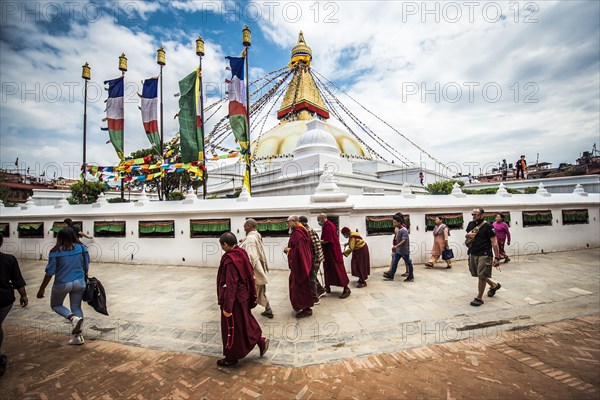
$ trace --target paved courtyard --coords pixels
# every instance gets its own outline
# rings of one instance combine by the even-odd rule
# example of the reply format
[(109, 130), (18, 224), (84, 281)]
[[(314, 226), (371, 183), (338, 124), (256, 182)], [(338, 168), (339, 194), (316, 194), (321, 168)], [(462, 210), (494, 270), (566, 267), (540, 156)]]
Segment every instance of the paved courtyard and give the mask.
[(221, 350), (215, 290), (216, 269), (98, 264), (92, 265), (91, 275), (99, 277), (107, 290), (110, 317), (101, 316), (86, 305), (85, 347), (66, 346), (69, 326), (49, 309), (49, 299), (34, 298), (43, 275), (44, 261), (21, 261), (21, 266), (29, 287), (30, 305), (25, 309), (14, 309), (6, 320), (4, 352), (9, 355), (9, 371), (0, 381), (0, 394), (8, 389), (11, 398), (213, 398), (416, 398), (493, 398), (512, 397), (535, 398), (598, 398), (600, 391), (600, 297), (599, 249), (581, 251), (534, 255), (502, 265), (502, 272), (494, 271), (494, 278), (503, 284), (497, 295), (478, 308), (468, 305), (475, 294), (476, 280), (469, 276), (465, 260), (456, 262), (452, 270), (439, 268), (428, 270), (416, 265), (415, 282), (385, 281), (380, 277), (385, 268), (374, 268), (366, 288), (353, 290), (349, 299), (339, 300), (335, 291), (314, 308), (314, 316), (296, 321), (287, 295), (287, 271), (271, 271), (268, 292), (276, 317), (270, 320), (260, 316), (260, 306), (253, 310), (266, 335), (271, 338), (271, 346), (264, 359), (259, 359), (257, 349), (238, 367), (229, 371), (216, 368), (215, 361)]

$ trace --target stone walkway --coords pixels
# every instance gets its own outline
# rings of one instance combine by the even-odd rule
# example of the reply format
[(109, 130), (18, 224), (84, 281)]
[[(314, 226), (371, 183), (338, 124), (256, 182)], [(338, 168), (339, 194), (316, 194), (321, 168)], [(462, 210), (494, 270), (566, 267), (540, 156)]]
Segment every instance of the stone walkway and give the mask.
[(456, 262), (453, 270), (416, 268), (416, 282), (382, 281), (383, 268), (375, 268), (366, 289), (354, 289), (349, 299), (339, 300), (335, 291), (314, 308), (314, 316), (296, 321), (289, 305), (286, 270), (270, 273), (269, 293), (276, 316), (271, 321), (259, 315), (260, 309), (254, 311), (266, 335), (273, 341), (267, 356), (261, 360), (256, 349), (235, 369), (220, 369), (214, 364), (221, 351), (217, 307), (215, 303), (215, 269), (97, 264), (92, 265), (92, 274), (100, 278), (107, 290), (110, 317), (101, 316), (86, 305), (85, 346), (77, 347), (66, 345), (69, 325), (49, 309), (49, 298), (35, 299), (45, 263), (41, 261), (21, 261), (21, 266), (28, 285), (30, 304), (26, 309), (14, 308), (6, 320), (3, 350), (9, 357), (9, 370), (0, 380), (0, 399), (130, 399), (271, 398), (275, 399), (368, 398), (425, 398), (468, 399), (473, 398), (598, 399), (600, 395), (600, 280), (599, 249), (538, 255), (506, 264), (493, 275), (504, 287), (480, 308), (470, 307), (477, 280), (469, 276), (465, 261)]

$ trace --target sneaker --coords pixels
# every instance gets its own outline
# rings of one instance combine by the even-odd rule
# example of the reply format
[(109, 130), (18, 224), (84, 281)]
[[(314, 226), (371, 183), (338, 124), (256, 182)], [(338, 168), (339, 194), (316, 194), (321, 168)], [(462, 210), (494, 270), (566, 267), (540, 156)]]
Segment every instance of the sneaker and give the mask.
[(269, 312), (265, 310), (265, 311), (262, 312), (261, 315), (266, 317), (270, 319), (271, 319), (275, 316), (274, 315), (271, 310), (270, 312), (269, 310)]
[(317, 292), (319, 293), (317, 293), (319, 298), (323, 297), (324, 295), (325, 297), (326, 291), (325, 289), (322, 289)]
[(313, 298), (313, 301), (314, 305), (319, 305), (320, 303), (320, 301), (318, 297), (317, 298)]
[(406, 272), (400, 275), (403, 277), (404, 277), (408, 276), (408, 272)]
[(81, 333), (81, 328), (83, 321), (83, 317), (73, 316), (71, 320), (71, 323), (73, 327), (72, 332), (73, 336), (74, 335)]
[(484, 304), (483, 300), (477, 298), (473, 298), (475, 299), (470, 303), (470, 305), (478, 307), (479, 306), (483, 304)]
[(270, 340), (267, 338), (262, 338), (261, 343), (262, 341), (262, 347), (259, 342), (260, 357), (262, 358), (268, 349), (269, 347)]
[(501, 288), (501, 284), (499, 283), (498, 282), (495, 288), (493, 288), (489, 289), (487, 294), (489, 298), (490, 297), (493, 297), (495, 295), (496, 291), (500, 289)]
[(362, 288), (367, 286), (367, 283), (366, 282), (362, 282), (356, 285), (358, 286), (355, 287), (359, 288)]
[(350, 290), (345, 290), (339, 297), (340, 299), (344, 299), (350, 296), (351, 292)]
[(221, 359), (217, 361), (217, 365), (221, 367), (232, 367), (238, 364), (238, 362), (237, 360), (233, 360)]
[(404, 282), (414, 282), (414, 277), (406, 277), (408, 278), (404, 279)]
[(390, 280), (394, 280), (394, 277), (389, 274), (390, 273), (385, 272), (384, 274), (383, 272), (383, 277), (386, 279)]
[(83, 345), (84, 343), (84, 337), (80, 334), (73, 334), (68, 344), (71, 345)]

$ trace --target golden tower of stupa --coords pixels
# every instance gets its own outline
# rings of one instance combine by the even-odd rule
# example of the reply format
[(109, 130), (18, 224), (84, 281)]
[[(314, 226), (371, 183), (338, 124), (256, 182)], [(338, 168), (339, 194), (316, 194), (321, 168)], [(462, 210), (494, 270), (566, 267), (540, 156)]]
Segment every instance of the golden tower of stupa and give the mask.
[(297, 43), (293, 48), (291, 52), (291, 57), (290, 68), (297, 68), (298, 70), (289, 85), (277, 114), (277, 118), (283, 121), (308, 120), (315, 118), (317, 116), (325, 119), (329, 119), (329, 113), (325, 105), (313, 79), (309, 71), (312, 58), (312, 50), (306, 43), (302, 32), (300, 32), (298, 38)]
[(263, 134), (258, 141), (252, 144), (252, 154), (255, 161), (268, 160), (290, 157), (296, 148), (299, 138), (308, 130), (307, 123), (315, 118), (323, 121), (322, 129), (331, 135), (335, 141), (342, 157), (365, 159), (371, 159), (370, 155), (358, 141), (344, 129), (329, 123), (329, 112), (310, 72), (310, 66), (312, 59), (312, 49), (306, 44), (303, 33), (300, 31), (296, 45), (292, 49), (289, 67), (297, 70), (288, 86), (277, 115), (281, 123)]

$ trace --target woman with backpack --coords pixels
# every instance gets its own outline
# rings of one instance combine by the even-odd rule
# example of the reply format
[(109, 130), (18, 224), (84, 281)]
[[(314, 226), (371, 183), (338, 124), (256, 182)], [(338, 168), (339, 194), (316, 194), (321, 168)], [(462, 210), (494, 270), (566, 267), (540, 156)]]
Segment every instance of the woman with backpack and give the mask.
[[(442, 218), (438, 216), (439, 217), (435, 217), (435, 223), (436, 225), (433, 231), (434, 242), (433, 247), (429, 261), (425, 264), (426, 268), (433, 268), (434, 264), (438, 261), (444, 250), (448, 250), (450, 248), (448, 242), (450, 233), (448, 226), (444, 224)], [(452, 268), (452, 262), (450, 258), (446, 260), (446, 268), (448, 269)]]
[[(72, 326), (70, 345), (80, 345), (84, 343), (82, 332), (83, 314), (81, 305), (86, 286), (86, 281), (85, 277), (88, 271), (90, 259), (88, 251), (84, 245), (80, 244), (73, 230), (69, 228), (58, 231), (56, 244), (50, 251), (44, 277), (36, 297), (43, 298), (45, 290), (52, 277), (55, 276), (51, 294), (50, 305), (53, 311), (70, 321)], [(67, 294), (69, 294), (70, 309), (62, 305)]]

